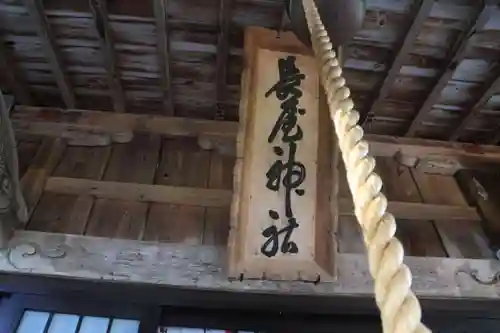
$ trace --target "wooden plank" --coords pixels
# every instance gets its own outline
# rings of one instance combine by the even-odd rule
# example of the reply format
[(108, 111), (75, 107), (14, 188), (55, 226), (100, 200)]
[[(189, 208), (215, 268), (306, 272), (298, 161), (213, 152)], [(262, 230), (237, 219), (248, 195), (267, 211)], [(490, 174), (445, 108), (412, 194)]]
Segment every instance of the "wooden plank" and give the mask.
[[(434, 223), (449, 257), (462, 258), (482, 258), (486, 256), (490, 257), (490, 252), (485, 245), (485, 237), (477, 221), (469, 221), (465, 218), (461, 223), (459, 227), (445, 216), (441, 219), (436, 219)], [(429, 174), (413, 170), (413, 175), (424, 202), (435, 204), (445, 204), (458, 206), (469, 207), (462, 194), (454, 178), (450, 176), (446, 176)]]
[(412, 22), (400, 45), (396, 49), (395, 56), (391, 64), (388, 68), (386, 75), (379, 88), (376, 96), (374, 100), (371, 104), (371, 109), (367, 117), (365, 117), (362, 121), (363, 126), (367, 121), (369, 119), (375, 117), (377, 113), (380, 109), (382, 104), (389, 94), (391, 88), (409, 54), (415, 42), (417, 37), (425, 23), (434, 4), (434, 0), (425, 0), (421, 1), (417, 1), (414, 5), (419, 10), (415, 10), (416, 13)]
[[(321, 173), (322, 157), (331, 163), (330, 149), (327, 154), (318, 154), (319, 140), (331, 140), (331, 136), (325, 137), (320, 136), (320, 124), (331, 126), (327, 123), (321, 122), (318, 116), (319, 81), (314, 58), (303, 55), (301, 43), (295, 39), (295, 46), (281, 47), (280, 41), (294, 38), (292, 34), (282, 32), (274, 45), (270, 40), (275, 36), (274, 32), (259, 30), (247, 30), (245, 38), (246, 63), (254, 72), (245, 76), (246, 83), (240, 114), (244, 114), (237, 145), (237, 156), (233, 204), (231, 217), (229, 273), (230, 277), (322, 281), (332, 279), (334, 251), (324, 251), (325, 247), (333, 250), (333, 237), (329, 237), (330, 244), (321, 249), (315, 242), (323, 242), (332, 232), (331, 218), (325, 219), (316, 205), (317, 200), (323, 203), (323, 195), (330, 197), (331, 190), (328, 177), (324, 191), (318, 191), (318, 180), (313, 176)], [(299, 89), (303, 94), (295, 98), (303, 111), (299, 110), (289, 116), (298, 118), (288, 125), (289, 131), (279, 120), (281, 107), (279, 98), (283, 101), (289, 97), (290, 108), (294, 107), (293, 89)], [(305, 75), (295, 81), (292, 92), (282, 91), (278, 82), (285, 79), (286, 72), (299, 75), (299, 71)], [(302, 166), (292, 164), (294, 175), (284, 175), (287, 158), (300, 162)], [(292, 185), (286, 190), (281, 178), (286, 177)], [(278, 66), (282, 66), (281, 75), (278, 71)], [(302, 138), (293, 137), (298, 132)], [(270, 110), (263, 113), (256, 110)]]
[(89, 196), (81, 196), (73, 195), (71, 196), (52, 193), (45, 193), (40, 200), (27, 227), (29, 230), (68, 234), (83, 234), (95, 200)]
[(440, 73), (432, 89), (425, 99), (409, 126), (404, 136), (415, 136), (422, 121), (427, 116), (433, 105), (437, 103), (440, 97), (442, 91), (451, 79), (456, 68), (465, 57), (466, 55), (467, 47), (470, 37), (483, 28), (489, 19), (492, 11), (495, 6), (491, 5), (485, 5), (482, 9), (471, 15), (471, 19), (468, 27), (459, 37), (451, 49), (447, 57), (447, 65)]
[(97, 199), (85, 232), (86, 235), (104, 237), (130, 239), (142, 239), (147, 216), (148, 205), (144, 203), (118, 200), (101, 199)]
[(154, 0), (154, 10), (156, 25), (157, 51), (159, 68), (160, 68), (161, 86), (163, 93), (163, 106), (165, 115), (175, 116), (175, 109), (173, 93), (173, 89), (171, 69), (171, 63), (170, 44), (168, 18), (167, 0)]
[(119, 182), (127, 182), (143, 184), (153, 184), (157, 162), (159, 156), (161, 140), (159, 136), (152, 134), (145, 134), (141, 135), (135, 135), (132, 143), (122, 144), (115, 144), (103, 179), (106, 181)]
[(8, 86), (12, 91), (18, 101), (24, 104), (32, 104), (32, 101), (29, 88), (24, 80), (20, 75), (19, 70), (15, 62), (12, 58), (11, 52), (2, 40), (0, 40), (0, 69), (2, 76), (6, 79)]
[(111, 153), (111, 146), (106, 147), (68, 147), (65, 152), (60, 162), (54, 172), (52, 176), (61, 177), (65, 177), (80, 178), (100, 180), (103, 177), (106, 166)]
[[(134, 283), (167, 285), (190, 289), (195, 288), (217, 291), (229, 291), (245, 293), (266, 292), (286, 295), (313, 294), (319, 296), (330, 296), (341, 295), (373, 297), (373, 285), (365, 256), (357, 254), (338, 254), (338, 278), (331, 283), (314, 283), (273, 281), (229, 281), (225, 272), (227, 253), (223, 247), (150, 242), (66, 235), (24, 231), (16, 231), (10, 243), (10, 248), (6, 256), (0, 256), (0, 270), (6, 272), (90, 279), (97, 281), (116, 281)], [(413, 272), (412, 289), (419, 297), (462, 299), (468, 297), (479, 299), (500, 299), (498, 287), (475, 282), (467, 273), (460, 272), (476, 269), (481, 279), (488, 279), (500, 269), (500, 263), (496, 260), (488, 260), (422, 257), (405, 257), (404, 261)]]
[[(210, 153), (200, 149), (194, 140), (184, 139), (174, 139), (164, 140), (155, 183), (167, 186), (176, 186), (180, 189), (190, 186), (195, 191), (207, 186), (207, 180), (209, 171)], [(174, 242), (180, 242), (192, 244), (202, 244), (206, 209), (193, 201), (177, 202), (162, 201), (168, 204), (155, 203), (151, 205), (145, 236), (145, 240), (156, 240)], [(229, 192), (225, 198), (230, 197)], [(223, 209), (227, 207), (229, 203)]]
[[(422, 215), (425, 211), (419, 210), (414, 217), (418, 218), (418, 220), (409, 220), (397, 219), (397, 236), (401, 241), (405, 249), (407, 255), (424, 256), (431, 256), (442, 257), (446, 256), (438, 235), (432, 222), (424, 219)], [(384, 181), (384, 186), (383, 191), (389, 200), (397, 200), (417, 203), (421, 203), (421, 198), (410, 171), (408, 167), (398, 164), (395, 159), (382, 158), (378, 158), (376, 170)], [(421, 214), (419, 219), (418, 213)], [(389, 206), (390, 213), (392, 211)]]
[(215, 119), (220, 120), (225, 118), (224, 114), (223, 105), (227, 98), (227, 76), (229, 56), (229, 30), (231, 19), (230, 15), (234, 0), (219, 0), (219, 30), (217, 42), (216, 65), (216, 110)]
[(52, 32), (44, 12), (42, 1), (36, 0), (23, 0), (23, 2), (28, 11), (30, 16), (34, 23), (44, 51), (47, 58), (50, 64), (58, 87), (66, 107), (71, 108), (75, 108), (75, 97), (73, 88), (63, 68), (63, 63)]
[[(95, 182), (99, 184), (92, 188), (91, 193), (98, 198), (96, 202), (86, 230), (87, 235), (133, 239), (142, 239), (144, 232), (149, 207), (148, 200), (135, 200), (133, 196), (111, 195), (123, 185), (133, 192), (140, 193), (135, 190), (136, 186), (147, 186), (153, 183), (160, 150), (160, 137), (153, 134), (134, 135), (134, 139), (131, 143), (114, 145), (109, 162), (103, 177), (104, 182)], [(101, 193), (96, 194), (93, 189)], [(129, 191), (122, 187), (123, 191)], [(86, 193), (85, 189), (80, 193)], [(115, 186), (111, 184), (122, 184)]]
[[(206, 211), (203, 235), (203, 244), (208, 245), (227, 245), (230, 225), (230, 211), (229, 206), (222, 208), (207, 208)], [(215, 189), (219, 189), (232, 190), (233, 176), (233, 170), (235, 162), (234, 157), (221, 155), (215, 152), (212, 152), (210, 158), (210, 166), (209, 173), (208, 188)]]
[(500, 68), (495, 71), (495, 72), (491, 79), (486, 82), (481, 90), (483, 92), (481, 95), (461, 120), (458, 126), (454, 130), (449, 139), (453, 141), (459, 140), (460, 136), (465, 132), (468, 127), (479, 113), (484, 106), (493, 95), (497, 93), (500, 87)]
[(106, 0), (89, 0), (89, 5), (93, 16), (95, 29), (97, 33), (100, 46), (103, 57), (107, 77), (114, 108), (115, 112), (125, 112), (125, 98), (117, 66), (115, 51), (113, 32), (109, 23)]
[(43, 193), (47, 180), (57, 165), (62, 156), (65, 149), (65, 143), (60, 139), (45, 139), (42, 143), (33, 161), (21, 180), (21, 187), (28, 209), (28, 215), (31, 216)]
[(486, 233), (487, 243), (496, 256), (499, 257), (500, 241), (500, 209), (498, 205), (498, 198), (500, 197), (499, 178), (496, 174), (491, 174), (465, 170), (457, 173), (456, 177), (458, 182), (463, 190), (466, 197), (472, 204), (476, 205), (483, 218), (481, 225)]
[[(74, 234), (83, 234), (85, 230), (91, 211), (94, 206), (94, 197), (76, 193), (73, 195), (50, 193), (43, 194), (30, 222), (28, 229), (51, 232)], [(87, 147), (67, 147), (52, 175), (63, 177), (70, 177), (100, 180), (102, 177), (110, 155), (111, 147), (105, 147), (91, 148)]]

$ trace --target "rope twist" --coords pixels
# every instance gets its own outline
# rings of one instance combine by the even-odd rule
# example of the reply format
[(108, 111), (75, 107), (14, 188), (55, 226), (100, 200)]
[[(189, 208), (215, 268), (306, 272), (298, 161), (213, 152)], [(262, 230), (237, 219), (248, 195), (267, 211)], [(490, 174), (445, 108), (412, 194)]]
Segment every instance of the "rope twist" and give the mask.
[(394, 216), (387, 211), (387, 199), (381, 192), (383, 184), (381, 178), (374, 172), (375, 159), (369, 155), (369, 145), (363, 138), (363, 129), (358, 125), (359, 115), (350, 96), (350, 91), (342, 74), (342, 70), (331, 42), (319, 15), (317, 7), (313, 0), (302, 0), (311, 37), (313, 49), (319, 62), (321, 80), (326, 92), (330, 116), (333, 122), (343, 160), (345, 164), (348, 184), (353, 197), (356, 217), (361, 227), (366, 248), (370, 272), (374, 280), (375, 299), (381, 315), (383, 333), (423, 333), (431, 331), (421, 323), (421, 308), (418, 300), (411, 289), (412, 274), (407, 266), (403, 263), (404, 251), (402, 244), (395, 236), (396, 225)]

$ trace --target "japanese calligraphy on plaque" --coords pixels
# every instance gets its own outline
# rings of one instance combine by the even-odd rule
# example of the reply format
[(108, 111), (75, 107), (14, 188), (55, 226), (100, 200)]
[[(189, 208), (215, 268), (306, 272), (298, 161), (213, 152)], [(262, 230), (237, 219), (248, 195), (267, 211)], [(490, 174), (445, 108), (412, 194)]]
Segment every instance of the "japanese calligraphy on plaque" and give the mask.
[(329, 225), (331, 221), (329, 207), (330, 184), (325, 176), (321, 185), (318, 180), (319, 175), (329, 171), (331, 156), (328, 147), (320, 154), (320, 146), (331, 139), (331, 126), (327, 120), (322, 123), (319, 111), (319, 81), (315, 60), (307, 55), (263, 48), (252, 51), (248, 69), (244, 75), (242, 92), (238, 154), (235, 170), (235, 180), (229, 248), (230, 260), (230, 274), (236, 277), (290, 280), (317, 280), (319, 276), (331, 275), (332, 258), (328, 250), (333, 248)]

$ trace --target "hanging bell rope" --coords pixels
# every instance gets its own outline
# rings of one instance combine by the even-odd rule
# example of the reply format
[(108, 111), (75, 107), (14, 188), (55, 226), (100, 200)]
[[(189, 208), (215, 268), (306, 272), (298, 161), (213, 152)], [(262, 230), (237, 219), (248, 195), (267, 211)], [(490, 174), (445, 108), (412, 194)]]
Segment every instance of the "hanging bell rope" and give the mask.
[(394, 216), (387, 212), (387, 198), (381, 193), (382, 179), (374, 172), (375, 160), (369, 153), (369, 145), (363, 138), (364, 132), (358, 124), (359, 114), (355, 109), (338, 60), (329, 36), (321, 20), (314, 0), (302, 0), (314, 52), (319, 63), (321, 81), (326, 92), (330, 116), (333, 122), (343, 160), (345, 164), (348, 183), (353, 198), (356, 216), (361, 228), (367, 252), (370, 272), (374, 280), (375, 300), (380, 311), (383, 330), (384, 333), (415, 333), (432, 332), (421, 323), (421, 308), (418, 300), (411, 289), (412, 275), (409, 268), (403, 263), (404, 253), (403, 246), (395, 236), (396, 225)]

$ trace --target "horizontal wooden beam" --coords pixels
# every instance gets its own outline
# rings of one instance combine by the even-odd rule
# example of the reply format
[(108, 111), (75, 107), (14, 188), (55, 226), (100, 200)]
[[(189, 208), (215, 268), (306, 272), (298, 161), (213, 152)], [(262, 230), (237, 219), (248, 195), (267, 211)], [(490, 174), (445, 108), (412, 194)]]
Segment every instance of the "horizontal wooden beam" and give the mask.
[(224, 137), (236, 137), (238, 125), (236, 122), (207, 120), (173, 117), (133, 114), (122, 114), (98, 111), (80, 110), (64, 110), (56, 108), (52, 108), (21, 106), (16, 106), (15, 111), (12, 116), (13, 126), (17, 132), (25, 134), (34, 134), (58, 137), (69, 132), (77, 132), (97, 134), (109, 134), (113, 135), (134, 132), (145, 132), (163, 135), (180, 136), (191, 136), (196, 137), (202, 134), (211, 134)]
[(180, 204), (197, 206), (216, 207), (226, 207), (230, 205), (232, 192), (227, 190), (180, 187), (161, 185), (153, 185), (104, 181), (98, 181), (86, 179), (82, 179), (58, 177), (49, 177), (45, 186), (46, 191), (65, 194), (86, 195), (91, 195), (100, 198), (104, 198), (135, 201)]
[[(78, 278), (99, 281), (116, 281), (176, 286), (182, 288), (202, 288), (206, 290), (228, 291), (245, 293), (264, 292), (290, 295), (307, 293), (324, 296), (358, 296), (373, 297), (373, 286), (365, 255), (340, 253), (337, 260), (338, 279), (332, 283), (319, 283), (260, 281), (251, 280), (237, 281), (228, 281), (226, 273), (226, 251), (224, 247), (206, 246), (193, 246), (184, 244), (147, 242), (27, 231), (16, 231), (10, 242), (9, 250), (6, 255), (0, 257), (0, 270), (6, 272)], [(498, 287), (477, 283), (470, 275), (471, 270), (476, 270), (480, 278), (487, 279), (494, 275), (500, 268), (500, 262), (496, 260), (481, 260), (426, 257), (406, 257), (404, 260), (413, 273), (412, 289), (419, 297), (459, 299), (466, 297), (471, 298), (495, 300), (500, 298)], [(46, 253), (54, 254), (49, 257)]]
[[(393, 214), (396, 218), (401, 219), (428, 220), (443, 220), (441, 219), (460, 221), (481, 221), (481, 218), (474, 207), (463, 206), (440, 205), (415, 202), (410, 202), (388, 201), (388, 211)], [(344, 198), (339, 200), (339, 207), (340, 215), (347, 215), (354, 216), (354, 211), (352, 201), (349, 197), (349, 199)]]
[[(85, 195), (90, 195), (103, 198), (147, 202), (165, 203), (212, 207), (230, 207), (232, 198), (232, 190), (211, 189), (157, 185), (101, 181), (85, 179), (58, 177), (50, 177), (44, 182), (46, 191), (64, 194)], [(479, 221), (480, 219), (474, 207), (439, 205), (420, 203), (389, 201), (389, 209), (396, 218), (407, 219), (433, 220), (437, 219)], [(339, 206), (340, 215), (349, 216), (354, 216), (351, 199), (340, 199)]]
[[(235, 155), (235, 140), (238, 129), (238, 123), (229, 121), (217, 121), (186, 118), (132, 114), (120, 114), (107, 112), (84, 110), (64, 110), (56, 108), (16, 106), (12, 116), (12, 121), (15, 131), (19, 134), (32, 134), (56, 137), (78, 133), (119, 135), (126, 134), (131, 139), (133, 132), (145, 132), (169, 136), (182, 136), (201, 137), (206, 144), (201, 145), (207, 148), (211, 148), (211, 142), (233, 146), (227, 150)], [(500, 147), (492, 145), (478, 145), (466, 143), (440, 141), (414, 138), (397, 137), (371, 134), (366, 134), (365, 138), (370, 144), (371, 153), (375, 156), (393, 157), (399, 154), (420, 159), (448, 158), (458, 162), (462, 168), (475, 168), (500, 163)]]

